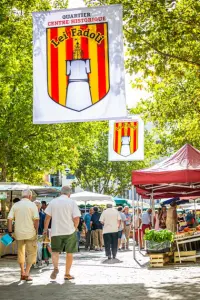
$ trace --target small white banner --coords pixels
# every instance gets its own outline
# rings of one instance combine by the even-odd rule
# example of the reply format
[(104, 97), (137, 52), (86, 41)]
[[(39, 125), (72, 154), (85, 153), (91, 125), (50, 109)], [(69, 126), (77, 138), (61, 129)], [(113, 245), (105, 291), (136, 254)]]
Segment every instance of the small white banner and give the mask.
[(117, 120), (113, 121), (113, 120), (109, 122), (109, 161), (127, 161), (144, 160), (144, 122), (140, 117), (135, 115), (136, 116), (131, 116), (127, 119)]
[(61, 11), (50, 11), (33, 13), (33, 77), (34, 89), (33, 122), (37, 124), (44, 123), (79, 122), (84, 121), (117, 119), (127, 117), (126, 103), (125, 98), (125, 81), (123, 47), (122, 18), (122, 5), (111, 5), (113, 6), (59, 10)]

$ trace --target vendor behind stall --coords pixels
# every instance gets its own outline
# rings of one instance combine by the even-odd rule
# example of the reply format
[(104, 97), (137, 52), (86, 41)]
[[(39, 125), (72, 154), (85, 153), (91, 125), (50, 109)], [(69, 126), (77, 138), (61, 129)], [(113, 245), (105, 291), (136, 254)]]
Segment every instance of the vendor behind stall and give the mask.
[(191, 228), (194, 226), (195, 222), (195, 214), (191, 211), (190, 210), (187, 214), (185, 220), (186, 218), (187, 226)]
[(160, 223), (159, 221), (159, 226), (161, 229), (165, 229), (166, 227), (167, 210), (165, 206), (162, 206), (161, 213), (160, 211), (159, 217)]
[(174, 202), (171, 202), (170, 207), (167, 211), (166, 228), (168, 230), (172, 232), (176, 232), (177, 230), (177, 215), (176, 206), (177, 206), (176, 202), (172, 201)]

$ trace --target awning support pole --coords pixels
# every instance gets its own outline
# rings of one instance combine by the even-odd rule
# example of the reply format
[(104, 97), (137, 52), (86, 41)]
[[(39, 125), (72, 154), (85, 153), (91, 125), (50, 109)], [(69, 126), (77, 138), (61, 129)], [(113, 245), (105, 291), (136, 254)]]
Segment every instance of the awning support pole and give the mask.
[[(138, 242), (139, 252), (141, 250), (140, 239), (140, 229), (138, 226), (137, 230)], [(138, 196), (137, 203), (137, 218), (139, 224), (139, 198)], [(140, 199), (141, 201), (141, 196)]]
[(133, 259), (136, 260), (135, 249), (135, 216), (134, 201), (134, 187), (132, 184), (132, 211), (133, 215), (132, 222), (133, 227), (132, 225), (133, 229)]
[(151, 200), (152, 210), (152, 217), (151, 215), (152, 223), (152, 228), (154, 228), (154, 219), (155, 213), (154, 198), (154, 193), (152, 188)]

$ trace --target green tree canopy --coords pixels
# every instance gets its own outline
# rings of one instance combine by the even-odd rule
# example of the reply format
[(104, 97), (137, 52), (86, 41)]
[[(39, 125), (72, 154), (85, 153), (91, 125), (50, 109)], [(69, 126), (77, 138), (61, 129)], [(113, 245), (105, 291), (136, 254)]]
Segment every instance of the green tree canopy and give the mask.
[(76, 168), (74, 169), (70, 167), (74, 172), (77, 179), (77, 185), (81, 185), (82, 188), (101, 193), (123, 196), (124, 191), (131, 188), (131, 174), (132, 170), (144, 168), (149, 165), (152, 159), (157, 157), (155, 153), (159, 153), (159, 145), (156, 145), (151, 135), (146, 130), (145, 135), (145, 161), (124, 162), (114, 161), (112, 162), (108, 161), (108, 122), (95, 122), (92, 126), (94, 130), (88, 136), (88, 142), (86, 145), (85, 143), (77, 145), (77, 150), (78, 156)]
[(146, 89), (151, 95), (148, 100), (143, 100), (133, 112), (141, 113), (147, 121), (153, 121), (155, 134), (160, 137), (165, 149), (169, 146), (177, 148), (188, 142), (198, 147), (200, 143), (200, 138), (198, 133), (200, 129), (200, 37), (199, 33), (200, 19), (200, 2), (195, 0), (133, 0), (129, 1), (125, 0), (120, 1), (116, 0), (112, 0), (94, 1), (86, 0), (86, 4), (93, 5), (122, 4), (124, 12), (124, 29), (126, 52), (126, 65), (127, 71), (131, 74), (135, 73), (137, 76), (132, 87)]
[(72, 123), (66, 124), (44, 125), (34, 125), (32, 122), (32, 93), (33, 89), (32, 82), (32, 17), (31, 12), (36, 11), (48, 10), (54, 8), (62, 8), (67, 6), (67, 1), (27, 0), (2, 0), (0, 8), (0, 33), (1, 37), (0, 41), (1, 45), (0, 58), (0, 97), (1, 101), (0, 110), (0, 169), (1, 181), (21, 181), (27, 183), (41, 183), (43, 173), (64, 169), (66, 165), (75, 173), (79, 182), (84, 187), (90, 188), (94, 186), (96, 190), (117, 194), (130, 186), (131, 170), (145, 166), (149, 163), (153, 156), (154, 143), (151, 136), (147, 133), (146, 146), (146, 158), (145, 162), (130, 163), (108, 162), (108, 150), (107, 146), (108, 132), (108, 122)]
[(0, 110), (0, 158), (1, 180), (22, 180), (25, 182), (31, 182), (38, 181), (44, 171), (58, 166), (74, 156), (72, 145), (75, 124), (71, 125), (33, 125), (32, 120), (32, 93), (33, 89), (32, 82), (32, 17), (31, 12), (38, 10), (46, 10), (59, 6), (66, 6), (66, 1), (50, 1), (39, 0), (35, 1), (28, 0), (14, 1), (2, 0), (0, 8), (0, 33), (1, 37), (0, 66), (0, 97), (1, 101)]

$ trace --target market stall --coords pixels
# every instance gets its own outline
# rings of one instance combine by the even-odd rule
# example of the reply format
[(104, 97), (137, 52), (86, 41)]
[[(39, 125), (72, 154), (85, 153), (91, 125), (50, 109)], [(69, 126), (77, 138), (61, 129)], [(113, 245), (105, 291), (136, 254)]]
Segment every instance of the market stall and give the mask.
[(82, 203), (86, 204), (85, 205), (85, 209), (86, 211), (86, 206), (87, 204), (98, 205), (105, 205), (109, 203), (115, 205), (115, 203), (112, 196), (108, 195), (101, 194), (85, 191), (77, 193), (71, 195), (71, 198), (75, 200), (76, 201), (78, 205)]
[[(154, 210), (154, 199), (159, 199), (173, 197), (200, 197), (200, 151), (188, 144), (186, 144), (179, 150), (175, 154), (159, 163), (147, 169), (140, 170), (132, 172), (132, 183), (135, 188), (137, 192), (142, 198), (150, 200), (151, 205), (153, 209), (152, 218), (152, 222), (153, 224)], [(191, 243), (196, 242), (197, 236), (194, 241), (193, 236)], [(135, 249), (133, 249), (133, 254), (135, 259)], [(178, 244), (176, 244), (178, 252), (180, 252), (178, 249)], [(197, 235), (199, 234), (194, 232), (193, 234)], [(175, 243), (177, 238), (175, 235)], [(179, 259), (181, 261), (180, 256)]]

